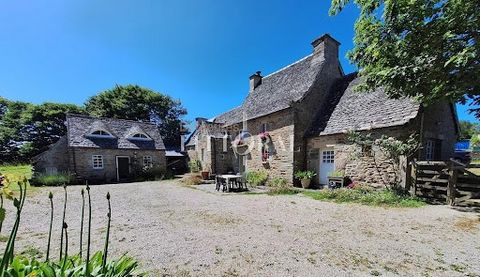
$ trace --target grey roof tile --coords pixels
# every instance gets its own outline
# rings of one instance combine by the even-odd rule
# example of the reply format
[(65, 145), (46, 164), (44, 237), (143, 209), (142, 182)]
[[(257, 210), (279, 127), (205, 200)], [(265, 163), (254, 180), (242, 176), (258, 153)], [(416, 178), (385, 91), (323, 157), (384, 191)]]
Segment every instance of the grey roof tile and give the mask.
[(216, 117), (214, 121), (218, 123), (222, 123), (228, 126), (242, 121), (244, 118), (248, 120), (270, 114), (290, 107), (291, 103), (302, 99), (309, 89), (314, 83), (324, 63), (324, 59), (311, 54), (267, 76), (263, 77), (261, 84), (248, 94), (242, 105)]
[[(67, 132), (68, 146), (73, 147), (99, 148), (116, 149), (150, 149), (165, 150), (164, 144), (157, 126), (151, 123), (138, 122), (129, 120), (108, 118), (99, 118), (82, 115), (77, 115), (69, 114), (67, 117)], [(87, 135), (99, 128), (107, 131), (113, 135), (113, 138), (96, 138)], [(152, 140), (133, 140), (129, 138), (134, 131), (142, 131), (149, 136)]]
[(363, 93), (354, 91), (356, 86), (361, 83), (361, 78), (357, 78), (357, 74), (353, 73), (343, 77), (336, 82), (332, 88), (329, 98), (316, 117), (308, 136), (318, 136), (342, 133), (352, 130), (366, 130), (404, 125), (417, 116), (420, 105), (411, 98), (393, 99), (388, 98), (383, 89), (378, 89), (372, 92)]

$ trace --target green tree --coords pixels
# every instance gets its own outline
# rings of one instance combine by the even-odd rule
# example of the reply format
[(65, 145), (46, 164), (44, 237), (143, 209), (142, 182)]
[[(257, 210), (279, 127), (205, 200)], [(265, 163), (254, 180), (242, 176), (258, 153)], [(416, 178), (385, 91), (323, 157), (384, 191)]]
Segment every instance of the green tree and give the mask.
[(473, 137), (474, 135), (479, 134), (480, 134), (480, 124), (475, 122), (463, 121), (463, 120), (459, 122), (460, 124), (460, 139), (469, 139)]
[(20, 130), (22, 125), (22, 121), (21, 119), (23, 114), (32, 104), (27, 103), (18, 101), (9, 101), (3, 98), (2, 97), (0, 106), (2, 111), (0, 119), (0, 162), (4, 163), (11, 162), (16, 162), (22, 160), (18, 155), (18, 150), (21, 145), (22, 139), (21, 140)]
[(66, 133), (65, 119), (67, 113), (83, 113), (83, 108), (70, 104), (45, 103), (40, 105), (29, 104), (31, 103), (9, 101), (3, 98), (0, 101), (0, 111), (2, 111), (0, 118), (0, 160), (2, 163), (25, 162), (29, 161), (33, 156), (40, 153), (46, 149), (50, 144), (55, 142)]
[(21, 126), (19, 133), (22, 143), (19, 154), (27, 159), (42, 152), (47, 149), (49, 145), (57, 141), (58, 139), (66, 134), (66, 127), (65, 122), (67, 113), (75, 113), (80, 114), (85, 112), (83, 108), (73, 104), (48, 103), (44, 103), (39, 105), (31, 105), (22, 113), (21, 120)]
[(180, 129), (182, 118), (186, 113), (186, 109), (182, 106), (180, 101), (172, 99), (171, 97), (136, 85), (130, 85), (122, 86), (118, 85), (113, 88), (102, 92), (88, 99), (85, 104), (85, 108), (91, 115), (105, 117), (119, 118), (143, 121), (156, 123), (158, 127), (166, 145), (179, 145), (180, 141)]
[[(355, 48), (348, 53), (348, 58), (360, 68), (360, 75), (364, 77), (364, 84), (358, 88), (363, 91), (383, 87), (391, 98), (397, 98), (405, 96), (416, 97), (421, 103), (429, 104), (439, 100), (458, 101), (464, 103), (469, 102), (476, 117), (480, 118), (480, 63), (479, 59), (480, 49), (479, 43), (480, 35), (480, 1), (476, 0), (354, 0), (360, 10), (360, 15), (355, 24)], [(332, 0), (330, 14), (334, 15), (340, 12), (351, 0)]]

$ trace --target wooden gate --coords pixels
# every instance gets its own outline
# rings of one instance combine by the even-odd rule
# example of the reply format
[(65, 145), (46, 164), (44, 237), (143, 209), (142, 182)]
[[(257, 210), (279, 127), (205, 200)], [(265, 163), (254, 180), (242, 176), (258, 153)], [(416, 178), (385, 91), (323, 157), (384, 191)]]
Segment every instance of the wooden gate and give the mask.
[(411, 181), (412, 187), (412, 194), (434, 201), (438, 201), (445, 202), (451, 205), (480, 205), (480, 177), (469, 170), (470, 168), (479, 167), (473, 165), (468, 167), (453, 160), (448, 162), (434, 161), (417, 161), (413, 160), (412, 165)]

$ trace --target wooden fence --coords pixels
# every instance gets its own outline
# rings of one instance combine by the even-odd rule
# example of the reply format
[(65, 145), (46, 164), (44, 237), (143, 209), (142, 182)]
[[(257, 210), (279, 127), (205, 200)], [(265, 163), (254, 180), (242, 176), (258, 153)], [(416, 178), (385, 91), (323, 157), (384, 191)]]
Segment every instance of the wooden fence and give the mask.
[(412, 163), (411, 181), (412, 187), (412, 194), (434, 201), (438, 201), (445, 202), (450, 205), (480, 205), (480, 177), (469, 170), (472, 168), (479, 168), (480, 166), (474, 165), (468, 167), (453, 160), (448, 162), (432, 161), (414, 161)]

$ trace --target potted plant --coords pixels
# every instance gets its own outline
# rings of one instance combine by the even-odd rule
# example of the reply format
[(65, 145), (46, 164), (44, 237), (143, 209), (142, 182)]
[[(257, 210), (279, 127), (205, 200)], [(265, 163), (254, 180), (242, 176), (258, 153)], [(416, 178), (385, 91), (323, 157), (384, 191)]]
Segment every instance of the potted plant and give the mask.
[(206, 165), (202, 168), (202, 169), (201, 173), (202, 177), (204, 180), (208, 180), (210, 176), (209, 177), (210, 168), (209, 170), (210, 166)]
[(316, 176), (316, 173), (313, 171), (308, 170), (306, 171), (299, 171), (295, 173), (295, 178), (299, 179), (301, 181), (302, 187), (306, 189), (307, 188), (310, 186), (311, 180), (312, 178)]
[(345, 181), (344, 171), (334, 171), (332, 172), (331, 172), (327, 178), (328, 178), (328, 187), (331, 188), (339, 188), (344, 186), (344, 179)]

